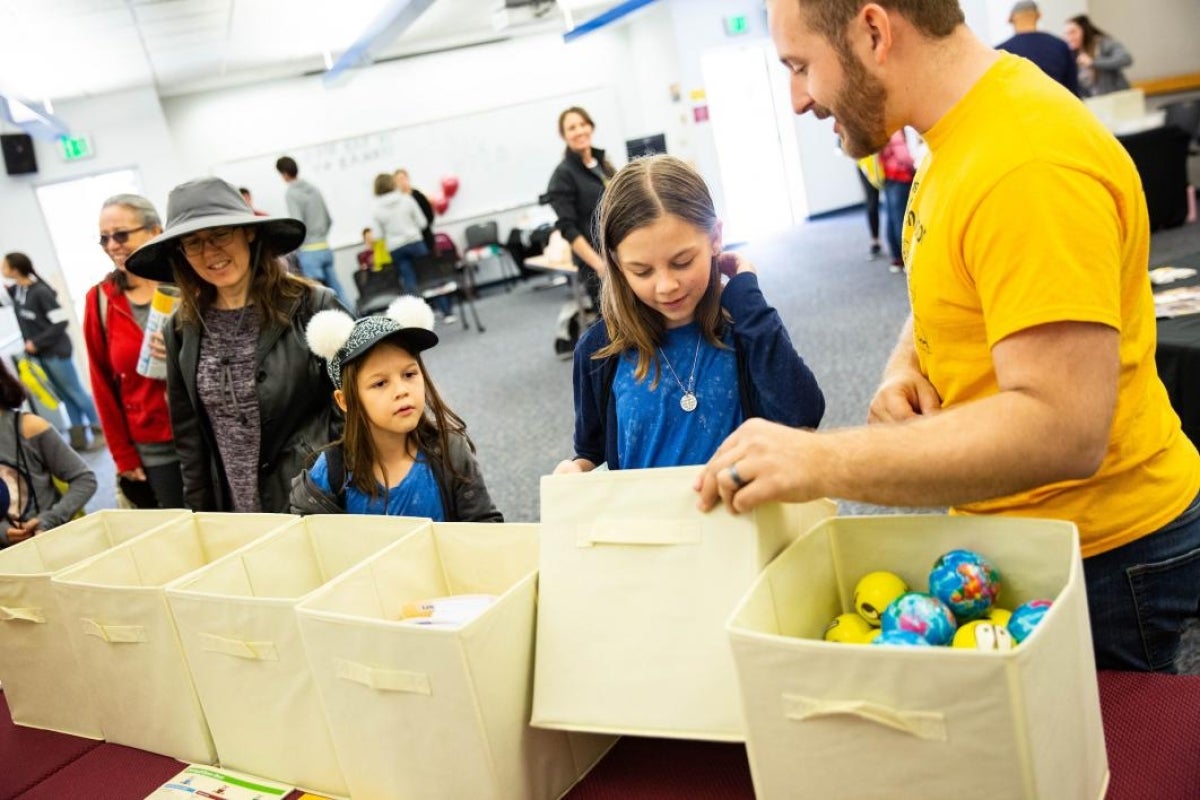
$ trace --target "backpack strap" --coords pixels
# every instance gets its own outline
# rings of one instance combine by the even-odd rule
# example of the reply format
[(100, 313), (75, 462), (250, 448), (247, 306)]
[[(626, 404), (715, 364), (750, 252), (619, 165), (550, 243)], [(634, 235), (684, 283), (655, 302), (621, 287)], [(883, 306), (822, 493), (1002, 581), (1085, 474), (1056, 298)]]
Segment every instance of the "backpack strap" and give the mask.
[(341, 445), (330, 446), (325, 451), (327, 472), (330, 486), (333, 491), (337, 504), (345, 509), (346, 479), (344, 456)]

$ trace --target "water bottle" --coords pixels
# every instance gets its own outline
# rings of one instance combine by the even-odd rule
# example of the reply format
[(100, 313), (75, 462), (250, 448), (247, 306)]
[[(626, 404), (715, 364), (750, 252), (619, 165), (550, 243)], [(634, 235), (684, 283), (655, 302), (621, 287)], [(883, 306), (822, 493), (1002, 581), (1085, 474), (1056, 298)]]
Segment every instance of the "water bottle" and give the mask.
[(155, 334), (162, 330), (177, 306), (180, 296), (178, 287), (160, 285), (154, 293), (141, 347), (136, 370), (140, 375), (153, 379), (166, 380), (166, 361), (153, 357), (151, 351), (151, 342)]

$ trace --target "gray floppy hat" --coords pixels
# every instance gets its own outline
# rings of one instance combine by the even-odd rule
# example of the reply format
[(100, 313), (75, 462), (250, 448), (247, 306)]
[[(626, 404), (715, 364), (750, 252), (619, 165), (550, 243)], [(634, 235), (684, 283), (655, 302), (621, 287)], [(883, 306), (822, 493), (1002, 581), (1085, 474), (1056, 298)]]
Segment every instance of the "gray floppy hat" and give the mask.
[(161, 282), (174, 282), (170, 255), (180, 237), (201, 230), (217, 227), (255, 226), (272, 254), (281, 255), (297, 248), (304, 240), (306, 229), (301, 221), (290, 217), (258, 216), (251, 210), (237, 189), (218, 177), (204, 177), (180, 184), (170, 191), (167, 208), (167, 223), (162, 233), (147, 242), (127, 257), (125, 267), (134, 275)]

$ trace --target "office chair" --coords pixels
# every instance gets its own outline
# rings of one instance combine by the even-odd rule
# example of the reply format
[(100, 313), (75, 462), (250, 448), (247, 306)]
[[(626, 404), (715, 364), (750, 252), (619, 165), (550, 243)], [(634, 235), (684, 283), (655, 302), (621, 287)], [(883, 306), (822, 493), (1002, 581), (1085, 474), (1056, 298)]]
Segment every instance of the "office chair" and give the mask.
[(513, 284), (521, 277), (521, 273), (512, 253), (500, 242), (497, 224), (494, 220), (470, 225), (464, 230), (468, 246), (463, 258), (467, 263), (481, 265), (493, 259), (497, 261), (499, 280), (504, 282), (505, 291), (511, 291)]
[(359, 294), (356, 303), (356, 313), (359, 317), (384, 313), (391, 302), (401, 295), (397, 270), (394, 264), (388, 264), (377, 270), (371, 269), (359, 270), (354, 273), (354, 281)]
[(465, 329), (470, 329), (467, 314), (468, 308), (480, 334), (485, 331), (474, 303), (475, 291), (470, 264), (460, 271), (454, 258), (445, 256), (428, 255), (415, 258), (412, 263), (417, 282), (417, 293), (428, 302), (439, 297), (448, 297), (452, 304), (458, 304), (458, 313)]

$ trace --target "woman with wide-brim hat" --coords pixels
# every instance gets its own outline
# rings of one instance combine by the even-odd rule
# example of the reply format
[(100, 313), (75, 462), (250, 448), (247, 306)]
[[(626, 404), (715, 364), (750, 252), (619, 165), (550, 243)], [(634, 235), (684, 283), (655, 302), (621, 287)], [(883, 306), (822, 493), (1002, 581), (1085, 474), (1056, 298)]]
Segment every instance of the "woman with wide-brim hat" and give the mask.
[(304, 333), (308, 320), (319, 310), (342, 308), (331, 291), (288, 273), (280, 257), (300, 245), (306, 229), (301, 221), (284, 217), (256, 216), (232, 184), (210, 176), (176, 186), (169, 195), (166, 228), (128, 257), (124, 266), (132, 273), (152, 280), (174, 282), (180, 287), (180, 304), (171, 324), (164, 329), (169, 403), (177, 450), (182, 464), (186, 505), (194, 511), (287, 512), (291, 479), (305, 466), (311, 455), (340, 434), (341, 419), (332, 412), (332, 385), (320, 359), (308, 349)]

